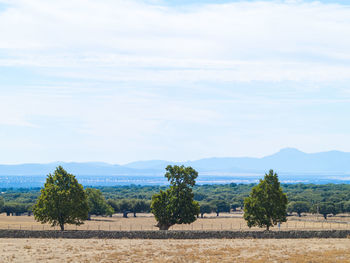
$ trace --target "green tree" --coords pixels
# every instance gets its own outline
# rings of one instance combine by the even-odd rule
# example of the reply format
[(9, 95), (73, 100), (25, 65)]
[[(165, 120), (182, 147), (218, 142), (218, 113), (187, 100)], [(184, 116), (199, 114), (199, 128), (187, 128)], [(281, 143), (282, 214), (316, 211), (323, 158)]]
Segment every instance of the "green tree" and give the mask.
[(346, 201), (345, 203), (344, 201), (343, 208), (343, 212), (348, 213), (350, 212), (350, 201)]
[(200, 206), (200, 210), (201, 218), (203, 218), (205, 213), (211, 213), (214, 209), (214, 208), (211, 204), (207, 203), (201, 203)]
[(124, 219), (125, 218), (128, 218), (128, 213), (130, 213), (132, 209), (132, 202), (129, 200), (124, 199), (119, 202), (119, 209), (121, 213), (122, 211)]
[(143, 200), (132, 200), (132, 205), (131, 209), (134, 215), (134, 217), (136, 217), (136, 213), (149, 212), (150, 208), (150, 203)]
[(120, 212), (120, 208), (119, 204), (117, 200), (109, 199), (107, 200), (107, 204), (111, 206), (113, 209), (115, 213), (116, 213)]
[(300, 218), (302, 213), (310, 212), (310, 209), (311, 207), (309, 203), (305, 201), (293, 201), (289, 203), (287, 207), (288, 212), (295, 212), (297, 213)]
[(111, 216), (112, 215), (114, 211), (113, 209), (106, 201), (100, 190), (91, 188), (87, 188), (86, 191), (89, 209), (89, 218), (90, 220), (90, 215), (107, 215)]
[(244, 201), (244, 218), (247, 222), (248, 227), (257, 226), (262, 227), (266, 227), (267, 232), (270, 227), (275, 225), (281, 222), (286, 222), (286, 215), (287, 199), (286, 194), (284, 194), (280, 185), (277, 174), (270, 170), (269, 174), (265, 174), (264, 180), (261, 179), (259, 184), (253, 187), (249, 196)]
[(9, 214), (18, 216), (27, 211), (26, 206), (25, 204), (10, 202), (6, 202), (3, 207), (2, 209), (3, 213), (4, 211), (8, 216), (11, 215)]
[(212, 202), (212, 205), (215, 207), (214, 210), (216, 213), (218, 217), (221, 212), (230, 212), (230, 204), (227, 202), (223, 200), (216, 200)]
[(3, 197), (0, 197), (0, 214), (2, 211), (2, 209), (4, 205), (4, 201)]
[(237, 211), (238, 210), (236, 209), (241, 207), (241, 204), (237, 202), (233, 202), (231, 205), (231, 207), (233, 211)]
[(200, 209), (198, 202), (194, 201), (194, 196), (192, 189), (195, 184), (195, 180), (198, 176), (198, 172), (191, 167), (178, 166), (176, 165), (172, 166), (170, 165), (166, 167), (166, 172), (165, 176), (170, 183), (170, 188), (165, 191), (160, 190), (160, 193), (152, 196), (151, 210), (155, 217), (158, 223), (157, 225), (160, 230), (168, 230), (171, 225), (178, 224), (189, 224), (195, 221)]
[(327, 215), (330, 214), (336, 215), (337, 213), (336, 209), (334, 204), (329, 202), (323, 202), (325, 203), (321, 203), (316, 207), (318, 208), (318, 212), (323, 215), (324, 219), (327, 219)]
[(44, 188), (41, 189), (41, 193), (36, 204), (35, 205), (33, 211), (35, 219), (43, 223), (49, 223), (53, 226), (59, 226), (63, 232), (65, 224), (74, 224), (79, 225), (83, 224), (83, 221), (87, 219), (89, 208), (87, 200), (87, 196), (81, 184), (80, 185), (74, 175), (68, 173), (60, 166), (55, 169), (54, 174), (48, 174)]

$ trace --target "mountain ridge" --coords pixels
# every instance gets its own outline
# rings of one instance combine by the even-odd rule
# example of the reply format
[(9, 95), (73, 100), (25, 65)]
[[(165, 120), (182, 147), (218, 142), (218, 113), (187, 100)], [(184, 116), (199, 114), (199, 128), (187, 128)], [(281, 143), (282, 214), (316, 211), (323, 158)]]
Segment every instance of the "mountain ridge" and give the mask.
[(53, 171), (58, 165), (62, 165), (65, 169), (71, 173), (79, 175), (150, 175), (154, 174), (156, 175), (163, 174), (164, 170), (167, 165), (180, 165), (191, 166), (196, 169), (201, 173), (261, 173), (273, 169), (279, 173), (312, 173), (316, 174), (319, 173), (350, 174), (350, 153), (335, 150), (331, 151), (314, 153), (306, 153), (294, 148), (284, 148), (276, 153), (259, 158), (255, 157), (217, 157), (207, 158), (191, 161), (177, 162), (162, 160), (147, 160), (128, 163), (123, 165), (117, 164), (111, 164), (103, 162), (54, 162), (41, 164), (37, 163), (14, 164), (14, 165), (0, 164), (0, 175), (45, 175)]

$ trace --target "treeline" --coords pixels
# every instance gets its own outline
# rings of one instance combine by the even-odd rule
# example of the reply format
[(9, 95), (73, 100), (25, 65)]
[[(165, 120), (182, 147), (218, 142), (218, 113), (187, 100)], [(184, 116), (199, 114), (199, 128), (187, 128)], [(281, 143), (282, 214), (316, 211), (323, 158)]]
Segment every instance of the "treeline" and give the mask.
[[(350, 185), (346, 184), (326, 184), (322, 185), (310, 184), (281, 184), (282, 189), (287, 195), (289, 203), (288, 208), (288, 213), (296, 213), (300, 215), (303, 213), (318, 213), (324, 215), (326, 219), (328, 214), (350, 213)], [(152, 196), (162, 190), (168, 189), (164, 186), (143, 186), (131, 185), (129, 186), (101, 187), (92, 188), (98, 190), (106, 201), (109, 207), (104, 213), (96, 211), (90, 214), (101, 214), (122, 213), (125, 217), (130, 213), (150, 212), (150, 204)], [(256, 184), (238, 184), (233, 183), (222, 185), (197, 185), (193, 187), (194, 199), (200, 203), (200, 214), (215, 212), (218, 214), (222, 212), (227, 212), (242, 208), (244, 204), (244, 200), (249, 194), (252, 188)], [(40, 188), (34, 188), (28, 189), (20, 188), (16, 189), (10, 188), (2, 188), (0, 196), (0, 206), (1, 212), (16, 215), (27, 213), (31, 213), (33, 205), (35, 204), (40, 193)]]
[[(128, 217), (128, 213), (132, 213), (135, 218), (137, 213), (146, 213), (150, 212), (150, 200), (130, 199), (110, 199), (106, 200), (100, 189), (88, 188), (84, 191), (86, 191), (89, 207), (89, 215), (97, 215), (110, 216), (115, 213), (122, 213), (124, 217)], [(8, 189), (7, 192), (2, 191), (0, 198), (0, 212), (8, 215), (17, 216), (25, 214), (32, 215), (33, 207), (35, 204), (40, 193), (40, 189)]]
[(135, 218), (137, 213), (146, 213), (150, 212), (150, 201), (148, 201), (137, 199), (126, 199), (118, 200), (111, 199), (107, 200), (107, 205), (110, 205), (115, 213), (123, 213), (123, 217), (128, 217), (128, 213), (132, 213)]

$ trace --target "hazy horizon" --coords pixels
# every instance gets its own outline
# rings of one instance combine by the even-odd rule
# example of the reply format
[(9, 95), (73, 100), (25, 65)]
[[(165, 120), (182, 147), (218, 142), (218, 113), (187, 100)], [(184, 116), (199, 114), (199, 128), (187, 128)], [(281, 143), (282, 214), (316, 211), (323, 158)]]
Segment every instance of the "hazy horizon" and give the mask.
[(194, 162), (195, 161), (209, 159), (223, 159), (228, 158), (226, 159), (235, 158), (253, 158), (260, 159), (280, 153), (282, 151), (287, 151), (289, 150), (294, 151), (294, 150), (302, 153), (309, 154), (313, 154), (326, 153), (333, 152), (348, 153), (350, 154), (350, 152), (341, 151), (337, 150), (333, 150), (318, 152), (305, 152), (293, 147), (288, 147), (280, 149), (279, 150), (266, 155), (260, 156), (247, 156), (249, 155), (241, 156), (209, 156), (207, 157), (188, 160), (180, 160), (158, 159), (147, 159), (133, 160), (129, 162), (124, 163), (116, 161), (117, 162), (97, 161), (93, 160), (87, 161), (74, 161), (76, 160), (67, 161), (57, 160), (49, 162), (32, 162), (10, 163), (0, 163), (0, 165), (11, 165), (34, 164), (43, 164), (66, 163), (98, 163), (112, 165), (120, 165), (124, 166), (130, 164), (140, 162), (165, 161), (176, 163)]

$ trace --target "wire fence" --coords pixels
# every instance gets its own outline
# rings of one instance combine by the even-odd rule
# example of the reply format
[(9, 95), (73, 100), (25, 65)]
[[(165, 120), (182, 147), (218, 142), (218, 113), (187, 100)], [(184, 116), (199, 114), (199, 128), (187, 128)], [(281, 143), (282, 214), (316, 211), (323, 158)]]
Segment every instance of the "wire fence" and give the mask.
[[(235, 222), (224, 222), (220, 223), (210, 222), (205, 222), (197, 222), (190, 224), (181, 224), (172, 226), (169, 230), (178, 231), (184, 230), (191, 231), (201, 230), (204, 231), (256, 231), (261, 230), (261, 228), (255, 227), (249, 228), (244, 221), (239, 223)], [(289, 221), (271, 228), (269, 230), (276, 231), (303, 230), (350, 230), (350, 223), (346, 222), (327, 222), (297, 221)], [(158, 227), (154, 224), (135, 224), (131, 223), (127, 224), (123, 223), (97, 223), (91, 224), (87, 223), (79, 226), (73, 225), (65, 225), (65, 230), (78, 230), (113, 231), (135, 231), (158, 230)], [(59, 226), (53, 227), (46, 224), (0, 224), (0, 229), (17, 230), (60, 230)]]

